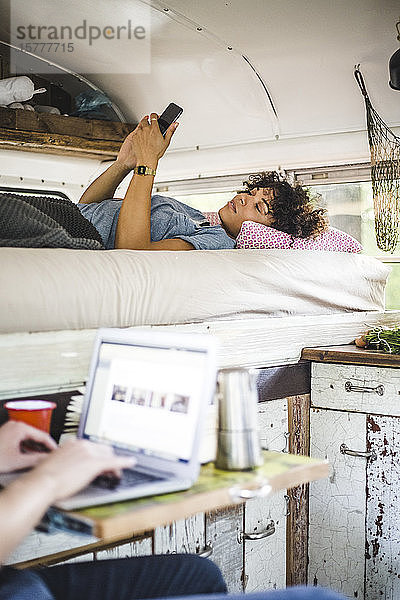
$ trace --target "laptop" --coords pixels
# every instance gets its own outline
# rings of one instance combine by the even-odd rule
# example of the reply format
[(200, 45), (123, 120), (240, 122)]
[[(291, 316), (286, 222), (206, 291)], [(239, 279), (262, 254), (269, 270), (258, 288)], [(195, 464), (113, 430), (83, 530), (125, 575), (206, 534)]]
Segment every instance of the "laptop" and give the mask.
[(199, 448), (208, 406), (212, 401), (216, 383), (216, 341), (210, 335), (202, 334), (174, 333), (152, 329), (99, 329), (96, 337), (78, 434), (78, 438), (111, 445), (117, 454), (134, 456), (138, 463), (131, 469), (124, 469), (120, 483), (112, 482), (99, 478), (76, 495), (56, 503), (57, 507), (69, 510), (187, 489), (196, 481), (200, 470)]

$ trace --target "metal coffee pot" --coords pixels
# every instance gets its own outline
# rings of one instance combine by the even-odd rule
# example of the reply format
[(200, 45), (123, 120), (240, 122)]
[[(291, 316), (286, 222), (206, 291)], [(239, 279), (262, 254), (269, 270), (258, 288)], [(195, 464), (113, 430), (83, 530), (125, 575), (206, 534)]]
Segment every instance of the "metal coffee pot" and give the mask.
[(218, 410), (219, 414), (218, 429), (217, 457), (215, 464), (217, 468), (228, 470), (245, 470), (252, 469), (262, 464), (262, 458), (257, 419), (257, 412), (258, 396), (255, 378), (255, 374), (244, 368), (224, 369), (219, 372), (218, 381)]

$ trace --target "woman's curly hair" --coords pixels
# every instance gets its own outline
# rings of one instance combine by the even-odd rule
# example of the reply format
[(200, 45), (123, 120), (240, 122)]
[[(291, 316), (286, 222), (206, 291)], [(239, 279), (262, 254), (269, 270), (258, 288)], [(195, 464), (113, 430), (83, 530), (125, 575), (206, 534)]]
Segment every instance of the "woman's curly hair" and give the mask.
[(316, 237), (325, 231), (328, 227), (328, 223), (325, 210), (321, 208), (315, 208), (314, 200), (311, 196), (309, 191), (297, 184), (292, 185), (276, 171), (271, 171), (250, 175), (248, 181), (243, 182), (247, 192), (254, 189), (269, 188), (273, 190), (274, 197), (270, 202), (273, 219), (272, 227), (289, 234), (295, 238), (303, 238)]

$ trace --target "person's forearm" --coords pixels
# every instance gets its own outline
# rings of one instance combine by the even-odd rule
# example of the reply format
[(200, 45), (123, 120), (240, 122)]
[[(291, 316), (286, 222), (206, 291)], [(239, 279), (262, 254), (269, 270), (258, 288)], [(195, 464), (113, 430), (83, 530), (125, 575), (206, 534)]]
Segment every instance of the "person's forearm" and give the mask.
[[(151, 244), (151, 193), (154, 180), (154, 176), (150, 175), (134, 175), (131, 181), (123, 201), (119, 215), (116, 233), (115, 248), (136, 249), (148, 249)], [(150, 164), (149, 160), (145, 164), (152, 169), (157, 169), (157, 163), (155, 160)]]
[[(152, 175), (134, 174), (122, 203), (118, 219), (114, 247), (118, 249), (147, 250), (191, 250), (195, 247), (185, 240), (179, 238), (165, 239), (153, 242), (151, 240), (151, 193), (154, 179)], [(135, 165), (143, 166), (155, 171), (159, 160), (164, 154), (177, 127), (176, 123), (170, 125), (163, 138), (157, 122), (159, 116), (153, 112), (148, 116), (143, 117), (136, 128), (125, 141), (126, 147), (121, 148), (119, 156), (123, 157), (129, 143), (128, 155), (135, 158)]]
[(129, 173), (130, 169), (116, 161), (94, 181), (90, 185), (83, 194), (78, 203), (87, 203), (100, 202), (106, 199), (113, 198), (116, 188)]
[(33, 471), (22, 476), (0, 493), (0, 563), (3, 564), (7, 557), (32, 530), (40, 520), (46, 511), (54, 496), (54, 482), (51, 477), (42, 476), (40, 481), (34, 477)]

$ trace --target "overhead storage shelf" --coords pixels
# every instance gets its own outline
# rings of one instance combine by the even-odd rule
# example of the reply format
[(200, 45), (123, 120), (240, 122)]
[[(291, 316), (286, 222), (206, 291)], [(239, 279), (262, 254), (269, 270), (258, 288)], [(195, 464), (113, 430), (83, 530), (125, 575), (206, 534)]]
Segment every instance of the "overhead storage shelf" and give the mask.
[(60, 154), (73, 154), (81, 156), (99, 158), (103, 160), (115, 158), (122, 142), (128, 133), (134, 129), (136, 125), (123, 123), (39, 113), (21, 109), (0, 108), (0, 148)]

